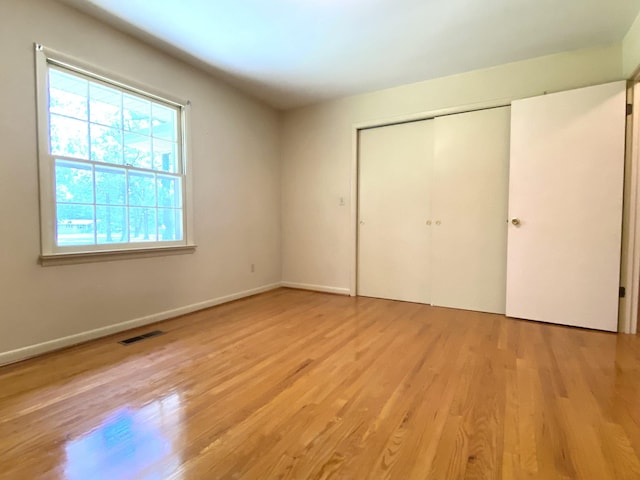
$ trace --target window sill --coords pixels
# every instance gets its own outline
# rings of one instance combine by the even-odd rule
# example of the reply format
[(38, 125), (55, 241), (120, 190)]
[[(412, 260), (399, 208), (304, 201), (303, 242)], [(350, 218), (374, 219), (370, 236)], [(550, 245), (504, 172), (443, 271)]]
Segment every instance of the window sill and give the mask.
[(65, 265), (111, 261), (140, 258), (186, 254), (190, 254), (194, 253), (196, 249), (196, 245), (188, 245), (184, 246), (162, 247), (126, 250), (117, 250), (93, 252), (73, 253), (53, 254), (41, 255), (39, 259), (40, 266), (50, 266)]

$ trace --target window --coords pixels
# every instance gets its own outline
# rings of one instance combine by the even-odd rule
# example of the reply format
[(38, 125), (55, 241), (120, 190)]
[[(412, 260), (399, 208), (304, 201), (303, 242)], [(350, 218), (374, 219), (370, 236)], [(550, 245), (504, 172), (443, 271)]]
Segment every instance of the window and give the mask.
[(189, 233), (191, 226), (187, 206), (189, 184), (187, 175), (184, 132), (186, 104), (166, 99), (95, 73), (37, 45), (38, 62), (40, 175), (42, 222), (42, 256), (167, 248), (193, 245)]

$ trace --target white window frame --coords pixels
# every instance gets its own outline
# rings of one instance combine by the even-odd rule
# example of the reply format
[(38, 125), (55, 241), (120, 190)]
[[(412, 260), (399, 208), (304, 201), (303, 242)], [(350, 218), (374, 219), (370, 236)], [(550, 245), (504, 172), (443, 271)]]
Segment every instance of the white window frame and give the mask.
[[(193, 215), (193, 172), (190, 164), (189, 131), (190, 103), (165, 94), (156, 92), (146, 86), (141, 86), (134, 82), (38, 44), (35, 44), (35, 61), (36, 65), (38, 152), (40, 198), (41, 244), (40, 261), (42, 265), (51, 265), (69, 263), (79, 263), (139, 256), (153, 256), (167, 254), (190, 253), (195, 250)], [(55, 158), (68, 159), (63, 156), (54, 156), (50, 154), (49, 105), (49, 65), (61, 68), (108, 85), (119, 90), (127, 92), (175, 107), (179, 114), (178, 144), (182, 179), (182, 198), (183, 240), (177, 241), (134, 242), (75, 246), (58, 246), (56, 239), (56, 213)]]

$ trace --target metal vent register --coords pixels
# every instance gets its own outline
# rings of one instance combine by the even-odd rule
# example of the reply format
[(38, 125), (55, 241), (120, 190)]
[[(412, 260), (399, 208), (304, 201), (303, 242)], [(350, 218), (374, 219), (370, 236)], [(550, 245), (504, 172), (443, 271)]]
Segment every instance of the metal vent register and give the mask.
[(165, 332), (158, 330), (150, 332), (144, 334), (126, 339), (118, 342), (122, 345), (128, 345), (139, 342), (146, 339), (161, 335), (163, 335)]

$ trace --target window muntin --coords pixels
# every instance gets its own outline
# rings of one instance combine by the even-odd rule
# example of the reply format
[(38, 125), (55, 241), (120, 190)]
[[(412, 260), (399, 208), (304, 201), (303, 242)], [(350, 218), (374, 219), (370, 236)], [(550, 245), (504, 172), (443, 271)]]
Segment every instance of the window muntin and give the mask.
[(54, 191), (53, 249), (54, 253), (136, 249), (143, 246), (185, 245), (185, 182), (182, 139), (182, 110), (180, 106), (151, 97), (51, 63), (47, 63), (47, 99), (48, 161), (52, 163)]

